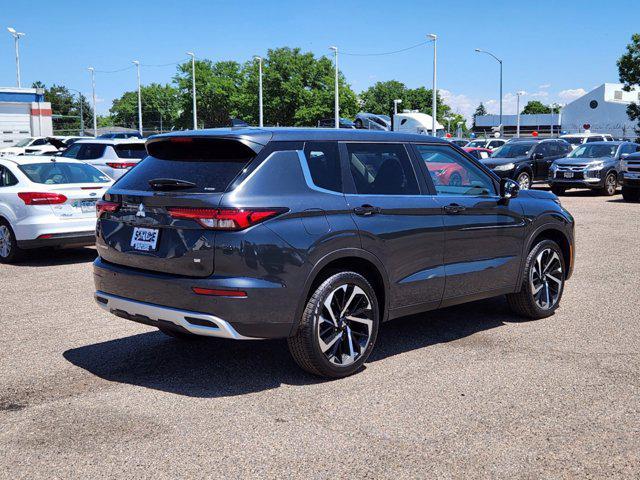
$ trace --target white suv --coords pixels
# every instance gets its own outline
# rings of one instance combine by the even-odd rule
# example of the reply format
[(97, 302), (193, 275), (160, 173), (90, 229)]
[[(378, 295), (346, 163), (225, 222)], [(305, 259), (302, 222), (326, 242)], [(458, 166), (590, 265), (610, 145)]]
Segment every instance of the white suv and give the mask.
[(101, 139), (79, 140), (62, 153), (62, 157), (81, 160), (99, 169), (113, 179), (117, 179), (138, 163), (139, 161), (147, 156), (144, 140), (130, 138), (128, 139)]
[(0, 158), (0, 263), (17, 262), (27, 249), (50, 246), (55, 247), (66, 245), (89, 245), (95, 243), (96, 203), (114, 182), (102, 172), (91, 166), (79, 161), (50, 156), (10, 156)]
[(586, 143), (608, 141), (613, 141), (613, 137), (609, 134), (590, 133), (586, 133), (566, 134), (559, 137), (566, 141), (571, 145), (572, 149), (576, 148), (580, 145)]

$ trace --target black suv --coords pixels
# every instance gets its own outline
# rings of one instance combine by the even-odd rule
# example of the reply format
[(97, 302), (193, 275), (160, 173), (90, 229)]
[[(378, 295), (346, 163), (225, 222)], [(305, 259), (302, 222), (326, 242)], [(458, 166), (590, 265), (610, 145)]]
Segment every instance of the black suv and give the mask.
[(574, 220), (552, 193), (541, 191), (520, 192), (516, 182), (499, 178), (452, 143), (422, 135), (335, 129), (257, 129), (246, 128), (183, 132), (153, 137), (147, 141), (148, 157), (115, 183), (98, 205), (97, 242), (99, 257), (94, 263), (95, 297), (100, 306), (119, 317), (151, 325), (172, 336), (187, 339), (200, 335), (234, 339), (287, 338), (291, 353), (301, 367), (317, 375), (339, 378), (359, 370), (373, 349), (380, 323), (401, 316), (504, 294), (515, 312), (530, 318), (546, 318), (556, 310), (573, 267)]
[(571, 147), (568, 142), (558, 139), (512, 139), (506, 144), (494, 151), (490, 158), (482, 160), (485, 165), (491, 169), (501, 178), (510, 178), (516, 181), (522, 189), (529, 189), (534, 181), (547, 181), (550, 166), (556, 160), (567, 156), (571, 151)]

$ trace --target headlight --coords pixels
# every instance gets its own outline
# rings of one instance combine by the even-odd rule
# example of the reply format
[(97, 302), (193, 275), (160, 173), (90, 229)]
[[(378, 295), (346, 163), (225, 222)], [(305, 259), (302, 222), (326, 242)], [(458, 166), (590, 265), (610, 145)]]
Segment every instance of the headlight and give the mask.
[(621, 170), (627, 171), (628, 164), (626, 160), (621, 160), (620, 165)]
[(508, 163), (504, 164), (498, 165), (493, 168), (493, 170), (498, 171), (507, 171), (512, 170), (515, 168), (515, 164), (513, 163)]
[(603, 168), (604, 166), (604, 162), (602, 161), (597, 161), (599, 162), (594, 162), (588, 165), (586, 169), (587, 170), (599, 170)]
[(558, 166), (557, 164), (553, 163), (550, 167), (550, 171), (555, 172), (557, 170)]

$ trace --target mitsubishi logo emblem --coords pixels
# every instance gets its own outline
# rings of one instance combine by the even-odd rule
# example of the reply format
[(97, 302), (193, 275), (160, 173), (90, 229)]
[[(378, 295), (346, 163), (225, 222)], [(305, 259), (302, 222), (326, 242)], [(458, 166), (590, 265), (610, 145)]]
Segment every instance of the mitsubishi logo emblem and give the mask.
[(136, 214), (137, 217), (146, 217), (145, 209), (143, 204), (141, 203), (139, 206), (137, 211)]

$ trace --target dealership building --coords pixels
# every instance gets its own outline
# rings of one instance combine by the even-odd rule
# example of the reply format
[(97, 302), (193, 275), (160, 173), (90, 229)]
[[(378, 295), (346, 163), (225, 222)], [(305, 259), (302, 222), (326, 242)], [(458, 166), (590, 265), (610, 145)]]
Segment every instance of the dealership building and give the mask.
[[(623, 90), (623, 85), (618, 83), (605, 83), (564, 106), (560, 112), (551, 114), (535, 115), (520, 115), (520, 135), (529, 135), (535, 130), (541, 135), (556, 134), (561, 131), (567, 133), (576, 133), (585, 131), (585, 125), (589, 125), (590, 132), (609, 133), (616, 137), (637, 137), (635, 130), (637, 123), (629, 119), (626, 110), (631, 103), (640, 103), (640, 90), (635, 88), (628, 92)], [(499, 115), (485, 115), (476, 117), (474, 132), (490, 134), (499, 127)], [(517, 115), (503, 115), (503, 131), (506, 136), (515, 135), (517, 123)]]
[(6, 88), (0, 87), (0, 148), (12, 145), (23, 138), (38, 136), (49, 136), (53, 135), (51, 104), (44, 101), (44, 90), (33, 88)]

